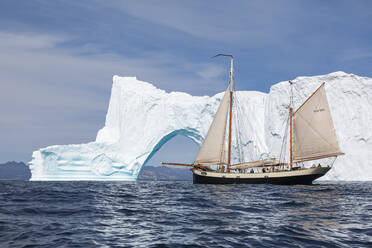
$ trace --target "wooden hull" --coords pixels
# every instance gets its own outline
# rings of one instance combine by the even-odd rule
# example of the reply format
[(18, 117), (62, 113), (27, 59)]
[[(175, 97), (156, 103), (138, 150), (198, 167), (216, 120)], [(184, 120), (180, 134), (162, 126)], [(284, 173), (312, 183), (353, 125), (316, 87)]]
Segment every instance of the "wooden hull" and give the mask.
[(326, 174), (332, 167), (316, 167), (318, 168), (313, 168), (297, 170), (266, 173), (223, 173), (211, 171), (206, 171), (199, 169), (193, 168), (193, 180), (194, 184), (268, 184), (291, 185), (302, 184), (307, 185), (311, 184), (316, 179)]

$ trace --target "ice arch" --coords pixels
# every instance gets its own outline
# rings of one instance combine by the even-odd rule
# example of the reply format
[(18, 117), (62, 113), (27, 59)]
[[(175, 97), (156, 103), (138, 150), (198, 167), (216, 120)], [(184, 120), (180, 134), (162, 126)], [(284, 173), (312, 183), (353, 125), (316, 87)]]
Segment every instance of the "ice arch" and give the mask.
[[(166, 135), (156, 144), (151, 152), (146, 159), (141, 168), (138, 174), (139, 175), (144, 166), (148, 163), (157, 152), (169, 141), (175, 137), (179, 135), (183, 136), (190, 139), (195, 143), (198, 145), (200, 145), (203, 139), (203, 138), (197, 130), (192, 130), (180, 129), (172, 132)], [(174, 161), (172, 162), (176, 162), (178, 161)]]

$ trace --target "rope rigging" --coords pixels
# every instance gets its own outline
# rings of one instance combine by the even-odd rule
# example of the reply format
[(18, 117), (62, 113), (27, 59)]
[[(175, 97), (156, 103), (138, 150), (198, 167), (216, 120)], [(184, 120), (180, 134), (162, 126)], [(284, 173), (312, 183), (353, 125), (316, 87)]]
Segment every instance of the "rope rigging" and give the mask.
[(282, 129), (284, 125), (285, 126), (284, 133), (282, 130), (283, 135), (282, 144), (279, 156), (279, 159), (280, 163), (284, 163), (287, 161), (286, 158), (288, 146), (288, 142), (289, 124), (290, 120), (289, 116), (283, 121), (282, 125)]

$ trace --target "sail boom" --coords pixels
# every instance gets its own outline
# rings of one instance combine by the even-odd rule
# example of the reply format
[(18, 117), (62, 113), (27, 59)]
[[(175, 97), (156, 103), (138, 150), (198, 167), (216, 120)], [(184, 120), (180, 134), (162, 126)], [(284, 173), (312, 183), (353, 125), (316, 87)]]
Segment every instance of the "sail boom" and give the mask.
[(210, 165), (227, 165), (227, 163), (218, 161), (198, 161), (196, 162), (195, 163), (195, 164)]
[(210, 169), (210, 167), (209, 166), (205, 166), (198, 164), (189, 164), (181, 163), (165, 162), (160, 163), (164, 165), (180, 166), (196, 167), (197, 168)]
[(345, 155), (344, 154), (343, 152), (336, 152), (338, 153), (334, 153), (322, 155), (308, 157), (298, 158), (293, 161), (296, 162), (303, 162), (315, 160), (327, 158), (332, 157), (336, 157), (341, 155)]
[(165, 165), (170, 165), (185, 166), (193, 166), (193, 164), (179, 163), (167, 162), (163, 162), (160, 164)]
[(250, 168), (263, 167), (274, 166), (283, 165), (278, 160), (274, 158), (269, 158), (271, 159), (259, 160), (255, 161), (247, 162), (236, 164), (230, 166), (230, 169), (245, 169)]

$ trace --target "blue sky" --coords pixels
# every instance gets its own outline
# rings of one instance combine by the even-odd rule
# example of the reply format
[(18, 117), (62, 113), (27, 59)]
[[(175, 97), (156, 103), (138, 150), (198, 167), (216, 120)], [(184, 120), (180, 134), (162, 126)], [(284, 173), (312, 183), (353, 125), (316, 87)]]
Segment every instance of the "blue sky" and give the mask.
[[(372, 77), (372, 1), (178, 1), (35, 1), (21, 1), (1, 0), (0, 8), (0, 162), (11, 160), (30, 161), (32, 151), (45, 146), (56, 144), (82, 143), (94, 140), (97, 132), (104, 124), (113, 75), (134, 76), (168, 91), (183, 91), (196, 95), (212, 95), (223, 90), (226, 82), (228, 61), (221, 59), (210, 60), (211, 56), (221, 52), (234, 54), (236, 61), (236, 76), (237, 88), (241, 90), (256, 90), (268, 92), (271, 85), (277, 82), (304, 75), (319, 75), (341, 70), (350, 73)], [(167, 159), (170, 151), (185, 160), (191, 159), (197, 147), (181, 138), (175, 138), (172, 146), (166, 145), (152, 161)], [(190, 151), (189, 155), (177, 154), (177, 150)]]

